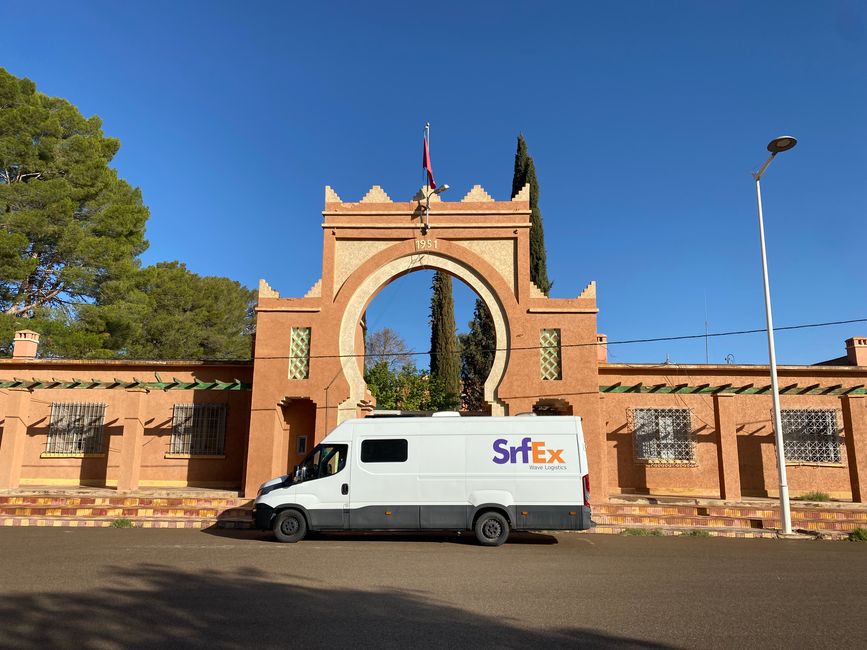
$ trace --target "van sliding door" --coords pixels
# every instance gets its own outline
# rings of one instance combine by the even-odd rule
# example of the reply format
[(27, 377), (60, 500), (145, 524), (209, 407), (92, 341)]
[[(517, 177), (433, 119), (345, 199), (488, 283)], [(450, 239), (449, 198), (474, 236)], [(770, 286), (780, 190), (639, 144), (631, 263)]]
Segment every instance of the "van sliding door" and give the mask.
[(418, 454), (414, 446), (418, 439), (396, 435), (392, 437), (360, 438), (357, 443), (359, 447), (355, 457), (350, 498), (349, 525), (353, 529), (375, 529), (394, 530), (419, 528), (418, 485)]

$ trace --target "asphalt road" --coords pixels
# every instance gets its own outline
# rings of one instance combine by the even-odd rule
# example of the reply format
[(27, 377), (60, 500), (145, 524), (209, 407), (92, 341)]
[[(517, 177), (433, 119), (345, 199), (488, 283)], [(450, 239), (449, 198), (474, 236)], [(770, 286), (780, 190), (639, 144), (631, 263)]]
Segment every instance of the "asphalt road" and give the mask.
[(479, 548), (469, 536), (443, 535), (407, 536), (319, 536), (291, 546), (277, 543), (266, 533), (234, 531), (0, 528), (0, 648), (99, 648), (406, 647), (679, 647), (700, 648), (867, 647), (867, 544), (841, 542), (619, 537), (603, 535), (515, 535), (501, 548)]

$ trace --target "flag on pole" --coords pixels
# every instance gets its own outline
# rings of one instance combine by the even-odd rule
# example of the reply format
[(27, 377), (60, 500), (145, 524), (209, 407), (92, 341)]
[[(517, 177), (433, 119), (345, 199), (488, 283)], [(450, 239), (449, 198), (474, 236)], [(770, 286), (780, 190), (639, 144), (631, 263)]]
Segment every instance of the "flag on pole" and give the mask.
[(437, 186), (434, 179), (430, 158), (428, 135), (427, 128), (424, 135), (423, 154), (423, 169), (427, 172), (428, 184), (431, 189), (436, 189)]

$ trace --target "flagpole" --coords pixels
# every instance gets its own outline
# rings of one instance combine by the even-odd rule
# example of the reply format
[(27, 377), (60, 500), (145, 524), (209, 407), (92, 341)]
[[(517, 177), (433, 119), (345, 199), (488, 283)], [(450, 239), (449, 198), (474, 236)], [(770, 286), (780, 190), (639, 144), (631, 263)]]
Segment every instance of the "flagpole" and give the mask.
[(422, 235), (426, 235), (429, 230), (429, 218), (430, 200), (433, 194), (439, 195), (450, 187), (446, 184), (437, 185), (433, 177), (432, 167), (430, 161), (430, 123), (425, 123), (423, 152), (424, 150), (423, 165), (425, 176), (425, 183), (422, 189), (424, 197), (422, 228)]
[[(424, 130), (424, 137), (426, 144), (427, 142), (428, 151), (430, 151), (430, 126), (429, 122), (426, 122)], [(424, 186), (427, 188), (426, 195), (429, 191), (429, 183), (427, 174), (427, 170), (423, 170), (423, 174)]]
[[(425, 202), (424, 215), (422, 226), (422, 235), (426, 235), (428, 231), (429, 227), (428, 217), (429, 209), (430, 189), (428, 172), (427, 169), (423, 169), (424, 187)], [(429, 157), (430, 147), (429, 137), (430, 129), (430, 123), (426, 122), (424, 130), (424, 141)]]

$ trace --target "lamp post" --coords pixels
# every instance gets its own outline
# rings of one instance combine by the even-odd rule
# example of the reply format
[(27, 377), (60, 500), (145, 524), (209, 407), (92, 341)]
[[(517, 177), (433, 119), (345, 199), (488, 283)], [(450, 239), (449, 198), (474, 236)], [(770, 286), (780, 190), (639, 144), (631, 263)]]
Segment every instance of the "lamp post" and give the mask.
[(770, 156), (753, 176), (755, 180), (758, 209), (758, 218), (765, 304), (767, 327), (770, 371), (772, 390), (774, 423), (779, 481), (780, 503), (783, 534), (791, 534), (792, 530), (789, 496), (786, 473), (785, 456), (781, 418), (772, 316), (769, 282), (768, 277), (760, 182), (761, 177), (778, 153), (789, 150), (797, 144), (797, 140), (790, 136), (780, 136), (771, 141), (767, 146)]
[(444, 184), (431, 191), (428, 191), (425, 195), (425, 203), (423, 216), (422, 229), (421, 228), (422, 235), (426, 235), (430, 228), (429, 219), (430, 199), (432, 195), (439, 195), (448, 190), (450, 185)]

